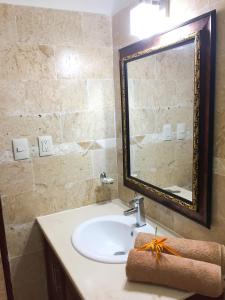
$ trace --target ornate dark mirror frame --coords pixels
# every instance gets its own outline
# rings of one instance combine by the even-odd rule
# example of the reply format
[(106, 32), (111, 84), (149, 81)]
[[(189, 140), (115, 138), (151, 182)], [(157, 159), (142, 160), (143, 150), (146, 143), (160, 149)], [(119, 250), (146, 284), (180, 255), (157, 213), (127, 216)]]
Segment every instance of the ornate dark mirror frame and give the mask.
[[(120, 50), (121, 95), (122, 113), (123, 154), (124, 181), (124, 185), (166, 206), (182, 214), (207, 227), (210, 228), (212, 174), (213, 128), (214, 97), (215, 65), (216, 31), (216, 11), (214, 10), (182, 24), (169, 31), (138, 42), (128, 46)], [(132, 61), (186, 44), (191, 42), (195, 42), (195, 63), (194, 86), (194, 108), (193, 115), (194, 119), (193, 126), (193, 157), (192, 186), (193, 202), (167, 192), (158, 187), (131, 176), (130, 157), (129, 111), (127, 64)]]

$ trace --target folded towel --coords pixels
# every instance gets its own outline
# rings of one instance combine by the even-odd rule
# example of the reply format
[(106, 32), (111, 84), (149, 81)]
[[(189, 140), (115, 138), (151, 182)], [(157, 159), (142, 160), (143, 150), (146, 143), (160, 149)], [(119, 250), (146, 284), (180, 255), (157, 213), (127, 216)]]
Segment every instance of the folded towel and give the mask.
[(217, 265), (195, 260), (180, 257), (167, 254), (161, 254), (159, 261), (156, 260), (155, 253), (144, 251), (138, 251), (134, 249), (129, 252), (126, 268), (126, 272), (128, 280), (136, 282), (150, 283), (165, 286), (199, 294), (210, 297), (219, 297), (223, 291), (223, 286), (221, 272), (221, 267)]
[[(167, 240), (164, 242), (176, 250), (183, 257), (201, 261), (203, 261), (221, 266), (222, 270), (222, 274), (225, 274), (225, 246), (214, 242), (210, 242), (194, 240), (180, 238), (172, 237), (167, 237)], [(153, 234), (143, 233), (139, 233), (135, 241), (135, 248), (138, 248), (151, 241), (155, 237)], [(158, 238), (164, 238), (162, 237), (156, 237)]]

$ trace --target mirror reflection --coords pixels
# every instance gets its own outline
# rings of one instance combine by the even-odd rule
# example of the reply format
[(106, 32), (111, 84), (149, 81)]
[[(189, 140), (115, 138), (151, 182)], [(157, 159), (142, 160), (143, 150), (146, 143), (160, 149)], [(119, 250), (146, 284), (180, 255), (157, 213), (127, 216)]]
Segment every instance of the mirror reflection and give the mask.
[(192, 201), (192, 177), (193, 155), (193, 114), (194, 92), (194, 74), (195, 44), (193, 41), (183, 45), (131, 61), (127, 63), (128, 102), (129, 109), (130, 151), (130, 176), (135, 177), (143, 181), (190, 201)]

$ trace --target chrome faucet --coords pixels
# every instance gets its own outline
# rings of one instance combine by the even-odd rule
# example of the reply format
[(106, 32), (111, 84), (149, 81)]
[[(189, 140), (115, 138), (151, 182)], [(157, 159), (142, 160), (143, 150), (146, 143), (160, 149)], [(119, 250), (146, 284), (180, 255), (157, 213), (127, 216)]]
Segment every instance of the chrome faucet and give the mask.
[(129, 202), (129, 204), (135, 206), (131, 208), (131, 209), (124, 211), (124, 215), (127, 216), (131, 215), (132, 214), (136, 214), (136, 227), (141, 227), (145, 225), (146, 225), (145, 215), (144, 202), (144, 197), (140, 195), (136, 194), (134, 199)]

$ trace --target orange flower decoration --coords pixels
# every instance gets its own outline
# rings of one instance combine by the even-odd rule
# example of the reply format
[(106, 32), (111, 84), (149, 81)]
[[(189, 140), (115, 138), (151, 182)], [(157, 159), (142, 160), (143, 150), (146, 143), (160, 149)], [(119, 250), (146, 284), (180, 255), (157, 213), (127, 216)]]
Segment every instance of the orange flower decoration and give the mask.
[(160, 259), (161, 253), (166, 253), (178, 256), (181, 256), (175, 249), (165, 244), (165, 242), (167, 239), (168, 238), (164, 238), (160, 239), (154, 238), (151, 242), (147, 243), (142, 246), (138, 248), (137, 247), (137, 251), (151, 251), (152, 253), (156, 253), (156, 257), (157, 261)]

